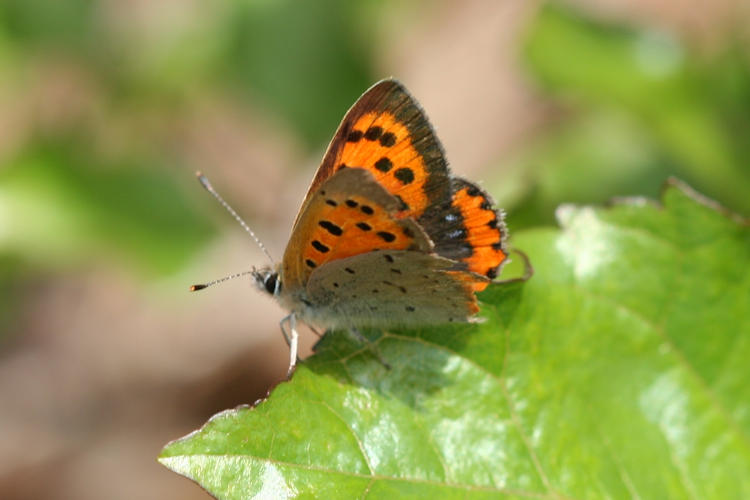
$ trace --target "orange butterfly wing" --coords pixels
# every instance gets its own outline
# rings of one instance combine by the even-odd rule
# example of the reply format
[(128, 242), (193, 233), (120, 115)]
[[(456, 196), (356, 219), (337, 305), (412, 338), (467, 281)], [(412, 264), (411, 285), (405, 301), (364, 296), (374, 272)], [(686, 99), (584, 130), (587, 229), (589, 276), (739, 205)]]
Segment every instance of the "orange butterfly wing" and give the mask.
[[(501, 213), (495, 210), (489, 196), (473, 183), (451, 177), (443, 149), (425, 114), (417, 102), (399, 82), (389, 79), (376, 84), (363, 94), (347, 113), (337, 131), (311, 184), (295, 224), (294, 235), (301, 218), (313, 196), (329, 178), (347, 168), (364, 170), (398, 202), (395, 218), (410, 218), (417, 222), (434, 244), (434, 253), (456, 261), (456, 270), (464, 270), (494, 278), (508, 256), (504, 243), (506, 232)], [(368, 251), (367, 244), (378, 242), (367, 240), (352, 241), (346, 256)], [(477, 284), (476, 289), (481, 290), (488, 285), (483, 281)], [(325, 260), (330, 260), (340, 254), (328, 254)], [(304, 255), (302, 262), (306, 262), (310, 255)]]
[(300, 218), (282, 262), (282, 292), (279, 298), (293, 309), (301, 302), (312, 310), (306, 320), (323, 327), (385, 327), (397, 325), (420, 325), (467, 321), (479, 310), (473, 291), (489, 282), (488, 278), (454, 268), (456, 262), (433, 254), (433, 245), (423, 229), (411, 218), (398, 218), (399, 202), (364, 169), (352, 168), (339, 171), (322, 183), (312, 196)]
[(299, 216), (282, 261), (282, 273), (284, 286), (288, 288), (301, 288), (307, 281), (312, 271), (332, 261), (378, 250), (408, 250), (431, 254), (433, 246), (429, 238), (412, 218), (397, 218), (399, 203), (366, 170), (353, 168), (339, 171), (321, 184), (315, 191)]
[(417, 103), (399, 82), (390, 79), (381, 81), (366, 91), (347, 113), (339, 127), (310, 186), (304, 204), (324, 181), (343, 168), (361, 168), (370, 172), (378, 183), (399, 200), (401, 216), (418, 219), (430, 205), (450, 198), (450, 184), (447, 163), (441, 146), (424, 113)]

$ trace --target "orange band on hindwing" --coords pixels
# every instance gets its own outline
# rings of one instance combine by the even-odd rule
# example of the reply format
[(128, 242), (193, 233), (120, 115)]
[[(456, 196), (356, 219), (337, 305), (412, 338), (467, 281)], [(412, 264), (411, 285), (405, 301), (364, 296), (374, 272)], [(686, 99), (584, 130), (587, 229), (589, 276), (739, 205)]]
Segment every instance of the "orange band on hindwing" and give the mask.
[[(498, 275), (500, 265), (506, 260), (507, 254), (504, 244), (506, 232), (501, 213), (494, 209), (492, 201), (488, 195), (471, 182), (454, 177), (451, 184), (452, 196), (441, 206), (430, 210), (420, 218), (419, 223), (433, 240), (436, 254), (459, 262), (458, 269), (466, 270), (493, 279)], [(475, 289), (479, 290), (486, 288), (486, 283), (479, 283)]]
[(459, 210), (463, 219), (463, 224), (466, 233), (465, 240), (472, 251), (471, 254), (460, 259), (467, 264), (468, 270), (494, 279), (497, 275), (499, 267), (507, 258), (507, 253), (504, 247), (505, 228), (501, 216), (494, 208), (492, 202), (484, 192), (472, 183), (458, 179), (454, 183), (453, 206)]

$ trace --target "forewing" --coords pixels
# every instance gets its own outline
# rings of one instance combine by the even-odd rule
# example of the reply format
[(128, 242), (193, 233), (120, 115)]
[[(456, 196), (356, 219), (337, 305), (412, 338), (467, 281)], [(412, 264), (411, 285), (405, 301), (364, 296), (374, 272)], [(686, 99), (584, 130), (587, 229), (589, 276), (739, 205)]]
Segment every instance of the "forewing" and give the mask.
[(399, 202), (377, 182), (369, 171), (357, 168), (347, 168), (339, 171), (322, 183), (305, 206), (293, 231), (282, 262), (282, 282), (287, 289), (294, 289), (303, 285), (314, 270), (330, 262), (379, 249), (388, 250), (409, 250), (428, 253), (432, 251), (432, 242), (413, 219), (399, 215)]
[[(397, 217), (413, 218), (433, 242), (435, 253), (456, 261), (455, 268), (483, 275), (491, 279), (495, 278), (508, 257), (505, 242), (507, 233), (501, 212), (496, 209), (489, 195), (473, 183), (450, 175), (442, 147), (421, 107), (399, 82), (391, 79), (379, 82), (362, 95), (346, 115), (328, 149), (321, 165), (312, 183), (295, 225), (295, 232), (315, 193), (324, 183), (338, 172), (351, 168), (364, 169), (371, 173), (373, 179), (397, 200)], [(486, 284), (476, 284), (477, 291), (485, 288)]]
[(469, 321), (478, 310), (474, 289), (477, 284), (489, 282), (488, 278), (467, 272), (453, 270), (455, 262), (432, 254), (410, 251), (392, 251), (382, 250), (330, 262), (312, 272), (306, 288), (306, 296), (319, 316), (316, 320), (324, 326), (345, 327), (387, 327), (438, 324)]
[(450, 184), (447, 164), (443, 150), (425, 114), (417, 102), (397, 80), (389, 79), (378, 83), (365, 92), (347, 113), (339, 127), (309, 188), (303, 207), (325, 180), (341, 169), (348, 167), (356, 167), (368, 170), (378, 182), (400, 202), (399, 208), (403, 215), (417, 219), (432, 205), (450, 198)]

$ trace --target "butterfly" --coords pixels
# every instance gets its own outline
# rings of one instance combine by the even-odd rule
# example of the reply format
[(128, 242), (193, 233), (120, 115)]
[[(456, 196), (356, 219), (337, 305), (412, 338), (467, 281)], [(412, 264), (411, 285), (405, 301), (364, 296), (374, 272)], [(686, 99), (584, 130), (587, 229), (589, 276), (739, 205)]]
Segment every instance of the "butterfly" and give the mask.
[(475, 184), (451, 174), (441, 145), (422, 108), (399, 81), (387, 78), (370, 87), (347, 112), (326, 152), (298, 212), (283, 258), (278, 264), (249, 271), (258, 287), (274, 297), (289, 313), (280, 324), (290, 349), (289, 374), (293, 371), (297, 357), (297, 320), (322, 329), (393, 328), (473, 321), (479, 309), (475, 293), (486, 288), (507, 260), (506, 233), (502, 212), (496, 209), (490, 196)]

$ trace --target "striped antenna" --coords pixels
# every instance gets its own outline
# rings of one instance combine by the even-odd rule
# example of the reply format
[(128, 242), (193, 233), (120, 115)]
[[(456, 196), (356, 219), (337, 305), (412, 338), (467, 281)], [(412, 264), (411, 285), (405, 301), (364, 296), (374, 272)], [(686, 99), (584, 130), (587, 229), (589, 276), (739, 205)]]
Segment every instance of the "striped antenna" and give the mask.
[[(197, 179), (205, 189), (228, 211), (249, 235), (253, 238), (256, 243), (269, 259), (273, 265), (275, 262), (265, 246), (247, 224), (227, 202), (218, 194), (209, 181), (201, 172), (196, 172)], [(210, 283), (211, 284), (241, 275), (246, 273), (241, 273), (241, 274), (221, 279)], [(202, 287), (197, 289), (205, 288), (205, 286)]]
[(211, 286), (225, 281), (244, 276), (250, 274), (254, 272), (254, 270), (246, 271), (234, 274), (218, 279), (209, 282), (204, 284), (195, 284), (190, 286), (190, 291), (197, 291), (202, 290)]

